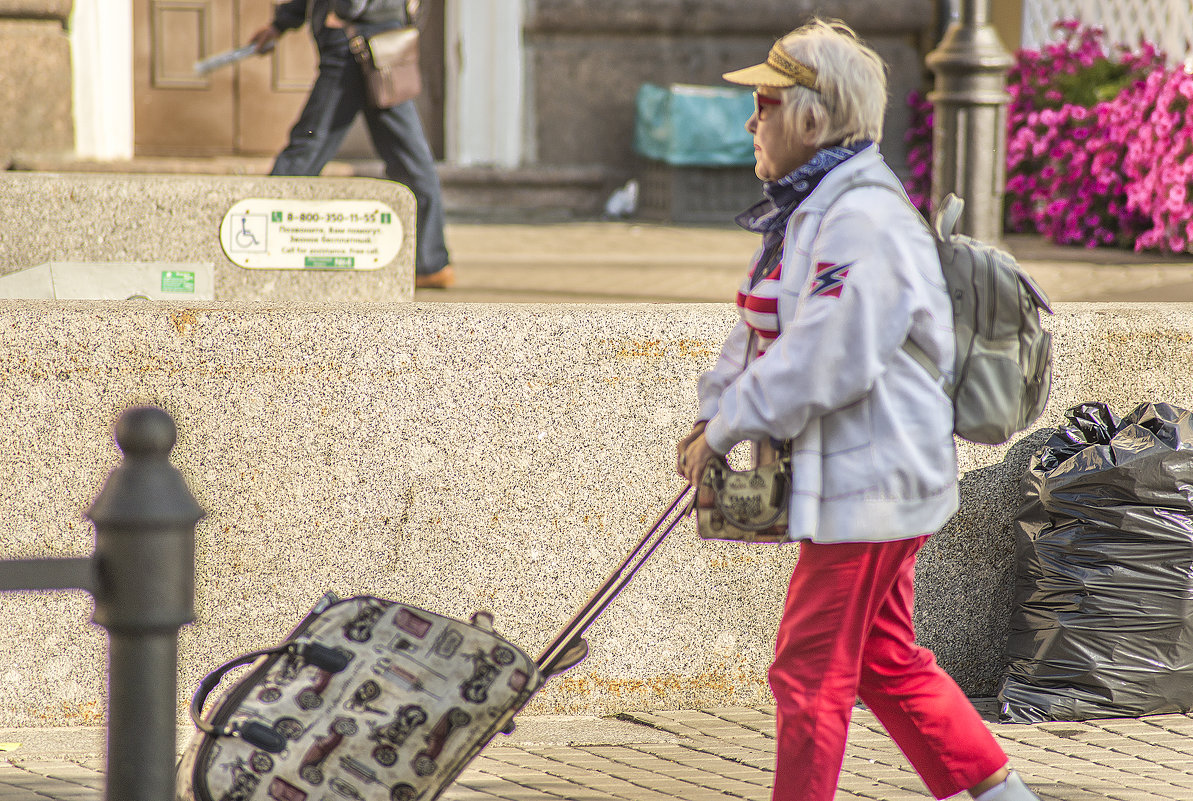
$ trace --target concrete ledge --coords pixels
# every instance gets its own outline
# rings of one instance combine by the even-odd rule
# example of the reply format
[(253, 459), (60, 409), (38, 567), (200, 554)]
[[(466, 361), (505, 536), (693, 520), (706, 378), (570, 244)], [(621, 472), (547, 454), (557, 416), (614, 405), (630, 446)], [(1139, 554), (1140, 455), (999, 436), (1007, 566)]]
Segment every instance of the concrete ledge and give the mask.
[[(215, 266), (215, 300), (306, 302), (341, 301), (388, 302), (413, 299), (415, 202), (412, 193), (399, 183), (363, 178), (303, 178), (195, 175), (68, 174), (0, 172), (0, 207), (22, 210), (0, 225), (0, 275), (51, 261), (123, 261), (212, 262)], [(295, 270), (243, 269), (227, 259), (219, 240), (220, 223), (238, 201), (253, 198), (281, 198), (291, 200), (378, 200), (391, 206), (401, 223), (405, 237), (395, 258), (377, 270)]]
[[(228, 657), (278, 640), (323, 591), (378, 594), (464, 617), (479, 607), (495, 610), (499, 631), (536, 654), (680, 487), (672, 472), (673, 444), (691, 422), (696, 375), (710, 363), (735, 314), (724, 305), (214, 304), (189, 307), (159, 304), (10, 302), (0, 303), (0, 411), (7, 423), (0, 444), (0, 553), (6, 558), (88, 555), (94, 535), (82, 516), (118, 459), (110, 428), (121, 410), (138, 402), (158, 404), (174, 415), (180, 434), (173, 456), (208, 515), (198, 528), (197, 623), (182, 632), (180, 709), (202, 675)], [(1040, 438), (1076, 402), (1101, 398), (1123, 412), (1148, 399), (1193, 405), (1193, 305), (1062, 304), (1049, 325), (1056, 339), (1055, 394), (1039, 430), (1003, 447), (962, 446), (963, 509), (925, 551), (918, 576), (920, 638), (971, 695), (990, 695), (1001, 671), (1013, 571), (1009, 524), (1017, 506), (1017, 481)], [(698, 542), (686, 523), (592, 631), (590, 660), (547, 685), (530, 710), (539, 714), (592, 714), (634, 709), (766, 704), (771, 639), (797, 548)], [(104, 713), (106, 641), (89, 622), (92, 601), (82, 592), (1, 594), (0, 727), (99, 724)]]

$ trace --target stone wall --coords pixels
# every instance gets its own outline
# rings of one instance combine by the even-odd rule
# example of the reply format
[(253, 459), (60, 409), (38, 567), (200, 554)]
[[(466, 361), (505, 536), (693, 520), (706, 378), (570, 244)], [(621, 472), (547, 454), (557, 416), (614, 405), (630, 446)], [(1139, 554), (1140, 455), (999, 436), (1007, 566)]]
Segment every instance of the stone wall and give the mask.
[(528, 4), (525, 34), (537, 161), (545, 165), (601, 163), (628, 177), (635, 170), (632, 143), (635, 95), (642, 82), (723, 85), (721, 73), (761, 61), (775, 40), (814, 14), (840, 18), (857, 29), (890, 65), (889, 103), (884, 146), (889, 163), (902, 170), (906, 152), (902, 137), (910, 119), (904, 100), (910, 89), (922, 87), (924, 39), (935, 34), (935, 4), (930, 0), (895, 3), (872, 0), (827, 3), (804, 0), (751, 0), (745, 14), (740, 0), (611, 0), (595, 3), (579, 0), (534, 0)]
[(28, 152), (59, 154), (73, 151), (74, 143), (70, 42), (65, 27), (72, 8), (72, 0), (0, 0), (0, 107), (6, 111), (0, 117), (0, 169), (7, 168), (13, 153)]
[[(209, 262), (213, 264), (215, 300), (258, 301), (410, 301), (414, 292), (415, 201), (409, 189), (396, 182), (363, 178), (310, 178), (232, 176), (20, 173), (0, 172), (0, 207), (13, 211), (0, 220), (0, 276), (48, 262)], [(393, 209), (404, 236), (396, 255), (381, 268), (367, 270), (245, 269), (229, 260), (220, 243), (220, 224), (235, 205), (250, 198), (329, 202), (361, 200), (380, 201)]]
[[(6, 421), (0, 447), (0, 552), (6, 559), (88, 555), (94, 535), (82, 516), (119, 458), (110, 430), (122, 409), (147, 402), (168, 410), (179, 427), (173, 458), (207, 515), (197, 528), (197, 622), (181, 632), (179, 705), (182, 709), (201, 676), (228, 658), (279, 640), (324, 591), (377, 594), (464, 618), (479, 607), (495, 611), (498, 629), (533, 655), (544, 646), (681, 487), (673, 471), (674, 443), (692, 423), (696, 375), (710, 365), (735, 316), (729, 305), (245, 304), (84, 303), (0, 301), (0, 416)], [(962, 445), (962, 510), (925, 549), (917, 576), (919, 637), (971, 695), (991, 695), (1002, 669), (1013, 578), (1012, 519), (1018, 504), (1017, 483), (1041, 437), (1075, 404), (1098, 398), (1122, 413), (1147, 400), (1193, 407), (1193, 304), (1061, 304), (1048, 323), (1056, 342), (1053, 400), (1034, 430), (1001, 447)], [(685, 522), (590, 632), (590, 659), (548, 684), (529, 709), (533, 713), (611, 713), (623, 710), (770, 703), (765, 679), (774, 630), (797, 548), (701, 542)], [(0, 727), (99, 724), (104, 713), (106, 641), (82, 592), (0, 593)]]

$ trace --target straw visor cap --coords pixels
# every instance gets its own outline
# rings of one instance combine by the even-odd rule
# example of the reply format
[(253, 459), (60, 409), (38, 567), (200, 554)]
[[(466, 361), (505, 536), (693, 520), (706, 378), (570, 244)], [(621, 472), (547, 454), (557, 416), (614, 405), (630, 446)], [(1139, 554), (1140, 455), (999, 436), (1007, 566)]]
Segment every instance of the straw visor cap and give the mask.
[(784, 88), (800, 85), (815, 91), (817, 74), (814, 69), (790, 57), (780, 43), (776, 42), (771, 49), (764, 63), (723, 74), (725, 80), (739, 85)]

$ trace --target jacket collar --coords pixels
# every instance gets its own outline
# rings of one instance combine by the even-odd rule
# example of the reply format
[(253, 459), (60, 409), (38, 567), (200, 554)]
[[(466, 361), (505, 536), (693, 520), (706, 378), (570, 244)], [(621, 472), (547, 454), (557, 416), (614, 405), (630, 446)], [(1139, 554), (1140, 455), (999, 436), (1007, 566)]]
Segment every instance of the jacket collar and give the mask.
[(783, 231), (793, 212), (812, 194), (819, 184), (840, 167), (849, 162), (858, 154), (872, 147), (872, 143), (865, 141), (846, 146), (830, 146), (818, 150), (809, 161), (778, 180), (764, 183), (763, 190), (765, 197), (735, 218), (738, 225), (747, 230), (765, 235), (770, 232)]
[[(898, 179), (885, 167), (885, 161), (877, 144), (871, 144), (835, 169), (829, 172), (800, 206), (800, 212), (818, 213), (822, 214), (827, 211), (828, 203), (840, 194), (841, 187), (853, 181), (864, 172), (867, 180), (889, 182), (892, 187), (899, 187)], [(880, 166), (885, 168), (875, 172), (875, 168)]]
[(762, 235), (761, 253), (753, 265), (749, 285), (752, 288), (775, 268), (781, 259), (785, 233), (790, 220), (815, 194), (817, 188), (831, 177), (874, 147), (872, 143), (861, 142), (846, 146), (834, 146), (822, 148), (805, 164), (778, 180), (764, 184), (764, 198), (736, 217), (736, 222), (745, 229)]

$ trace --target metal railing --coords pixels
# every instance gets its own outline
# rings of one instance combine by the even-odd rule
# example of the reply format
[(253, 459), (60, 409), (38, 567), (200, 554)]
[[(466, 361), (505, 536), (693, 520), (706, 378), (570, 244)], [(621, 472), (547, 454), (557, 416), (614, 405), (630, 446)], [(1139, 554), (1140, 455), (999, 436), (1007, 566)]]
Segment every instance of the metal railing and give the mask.
[(1140, 39), (1150, 40), (1167, 54), (1170, 64), (1184, 61), (1190, 56), (1189, 23), (1193, 16), (1193, 2), (1189, 0), (1026, 0), (1023, 5), (1022, 43), (1024, 47), (1036, 49), (1055, 39), (1053, 26), (1056, 21), (1068, 18), (1077, 19), (1087, 25), (1097, 25), (1105, 28), (1107, 45), (1123, 44), (1133, 49), (1138, 47)]
[(194, 619), (194, 529), (204, 514), (168, 456), (177, 439), (174, 422), (166, 412), (154, 407), (134, 407), (120, 415), (114, 434), (125, 458), (111, 473), (87, 515), (95, 525), (95, 550), (90, 558), (33, 559), (0, 561), (0, 590), (86, 589), (96, 602), (93, 621), (107, 630), (109, 637), (109, 676), (105, 800), (110, 801), (163, 801), (173, 798), (176, 749), (178, 629)]

